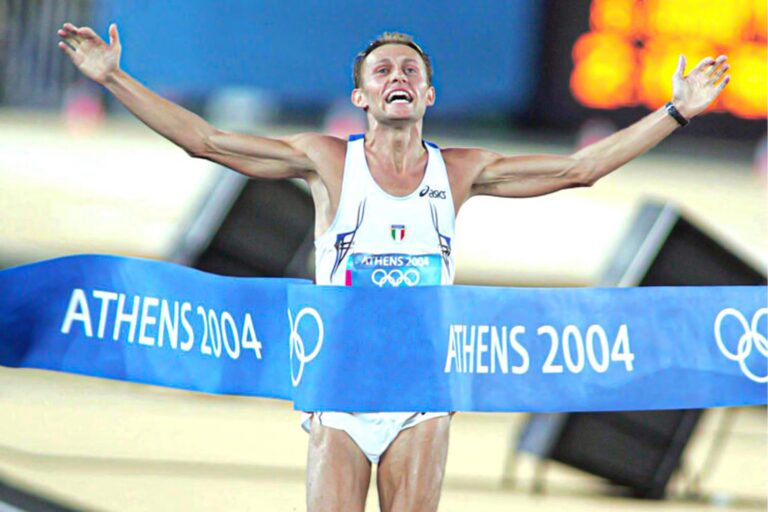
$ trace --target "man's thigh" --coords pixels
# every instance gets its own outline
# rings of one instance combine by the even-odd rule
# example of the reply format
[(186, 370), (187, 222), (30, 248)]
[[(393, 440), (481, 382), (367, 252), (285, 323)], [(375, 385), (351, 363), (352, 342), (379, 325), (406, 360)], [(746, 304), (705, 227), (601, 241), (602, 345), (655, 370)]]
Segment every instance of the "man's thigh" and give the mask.
[(309, 512), (338, 510), (363, 512), (370, 482), (371, 464), (346, 432), (321, 425), (316, 416), (312, 415), (307, 467), (307, 508)]
[(377, 469), (377, 484), (381, 509), (384, 512), (393, 510), (404, 511), (414, 510), (427, 511), (437, 510), (446, 463), (449, 439), (450, 416), (442, 416), (428, 420), (402, 431), (383, 455)]

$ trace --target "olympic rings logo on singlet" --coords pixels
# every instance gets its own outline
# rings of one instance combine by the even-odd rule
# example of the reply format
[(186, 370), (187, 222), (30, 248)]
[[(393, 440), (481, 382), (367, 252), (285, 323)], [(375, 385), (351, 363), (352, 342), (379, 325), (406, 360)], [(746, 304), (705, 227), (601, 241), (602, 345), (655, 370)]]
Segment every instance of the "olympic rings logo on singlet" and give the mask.
[(374, 284), (380, 287), (384, 287), (386, 285), (394, 287), (398, 287), (402, 284), (409, 286), (416, 286), (420, 282), (421, 276), (417, 270), (410, 268), (404, 271), (396, 268), (388, 271), (378, 267), (371, 275), (371, 279)]
[(399, 254), (377, 254), (357, 253), (351, 255), (347, 261), (345, 285), (350, 286), (375, 287), (383, 288), (390, 287), (436, 285), (442, 284), (442, 260), (439, 254), (421, 254), (417, 255)]

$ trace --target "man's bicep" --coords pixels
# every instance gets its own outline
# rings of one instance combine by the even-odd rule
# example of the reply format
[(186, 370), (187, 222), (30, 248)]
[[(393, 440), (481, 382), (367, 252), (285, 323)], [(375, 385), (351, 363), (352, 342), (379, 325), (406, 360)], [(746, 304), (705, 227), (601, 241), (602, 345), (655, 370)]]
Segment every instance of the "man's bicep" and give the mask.
[(208, 137), (204, 152), (196, 156), (210, 160), (252, 177), (267, 179), (274, 179), (299, 177), (315, 169), (315, 164), (304, 149), (310, 138), (319, 136), (312, 134), (304, 134), (283, 138), (272, 138), (255, 135), (234, 133), (218, 130)]
[(504, 197), (530, 197), (543, 195), (567, 188), (585, 185), (579, 162), (571, 157), (545, 154), (538, 155), (508, 156), (493, 154), (486, 156), (488, 162), (482, 169), (475, 180), (472, 187), (472, 195), (490, 195)]
[(266, 179), (286, 179), (304, 177), (309, 170), (297, 168), (290, 164), (282, 161), (262, 158), (258, 158), (224, 154), (219, 154), (214, 157), (207, 159), (251, 178)]
[(497, 197), (518, 198), (535, 197), (549, 194), (561, 190), (578, 186), (579, 185), (571, 184), (555, 179), (538, 178), (534, 179), (504, 180), (506, 181), (479, 183), (472, 186), (471, 196), (485, 195)]

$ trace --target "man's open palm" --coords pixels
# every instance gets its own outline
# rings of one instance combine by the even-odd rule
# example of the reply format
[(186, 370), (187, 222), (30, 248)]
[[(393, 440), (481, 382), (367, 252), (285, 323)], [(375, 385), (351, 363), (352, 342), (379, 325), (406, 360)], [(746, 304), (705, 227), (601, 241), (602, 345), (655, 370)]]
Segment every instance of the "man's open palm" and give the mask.
[(117, 26), (113, 23), (109, 29), (110, 44), (106, 44), (90, 27), (77, 27), (70, 23), (65, 23), (62, 28), (58, 30), (58, 35), (63, 39), (58, 45), (70, 58), (80, 71), (87, 77), (99, 83), (103, 83), (110, 74), (118, 70), (121, 50)]
[(684, 117), (691, 118), (705, 110), (723, 90), (730, 80), (730, 76), (725, 74), (729, 68), (726, 56), (721, 55), (716, 59), (709, 57), (702, 60), (688, 75), (684, 75), (686, 64), (685, 57), (681, 55), (679, 60), (677, 69), (673, 77), (673, 102), (678, 105)]

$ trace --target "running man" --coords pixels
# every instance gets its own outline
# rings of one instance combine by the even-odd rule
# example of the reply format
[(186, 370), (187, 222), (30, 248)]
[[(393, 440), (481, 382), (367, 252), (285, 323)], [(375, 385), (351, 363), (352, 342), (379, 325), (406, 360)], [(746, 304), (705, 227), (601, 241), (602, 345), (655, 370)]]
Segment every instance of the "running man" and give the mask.
[[(588, 186), (649, 149), (704, 110), (728, 84), (726, 56), (704, 59), (686, 76), (683, 55), (672, 78), (674, 92), (670, 103), (624, 129), (569, 156), (545, 155), (507, 156), (483, 149), (449, 148), (441, 150), (421, 138), (424, 113), (436, 100), (429, 58), (409, 36), (385, 33), (355, 58), (352, 103), (367, 113), (367, 133), (345, 140), (312, 132), (277, 139), (218, 130), (198, 116), (152, 93), (120, 68), (121, 46), (116, 25), (110, 25), (108, 45), (90, 28), (65, 23), (58, 33), (63, 40), (58, 44), (85, 76), (106, 88), (141, 121), (194, 157), (207, 159), (251, 177), (266, 179), (301, 178), (307, 182), (315, 204), (316, 282), (322, 285), (387, 286), (452, 284), (454, 272), (452, 248), (455, 215), (471, 196), (533, 197), (572, 187)], [(326, 412), (309, 415), (305, 423), (310, 433), (307, 475), (307, 504), (309, 511), (364, 511), (373, 463), (377, 463), (377, 484), (381, 510), (437, 510), (448, 449), (450, 414), (442, 413), (347, 414)]]

